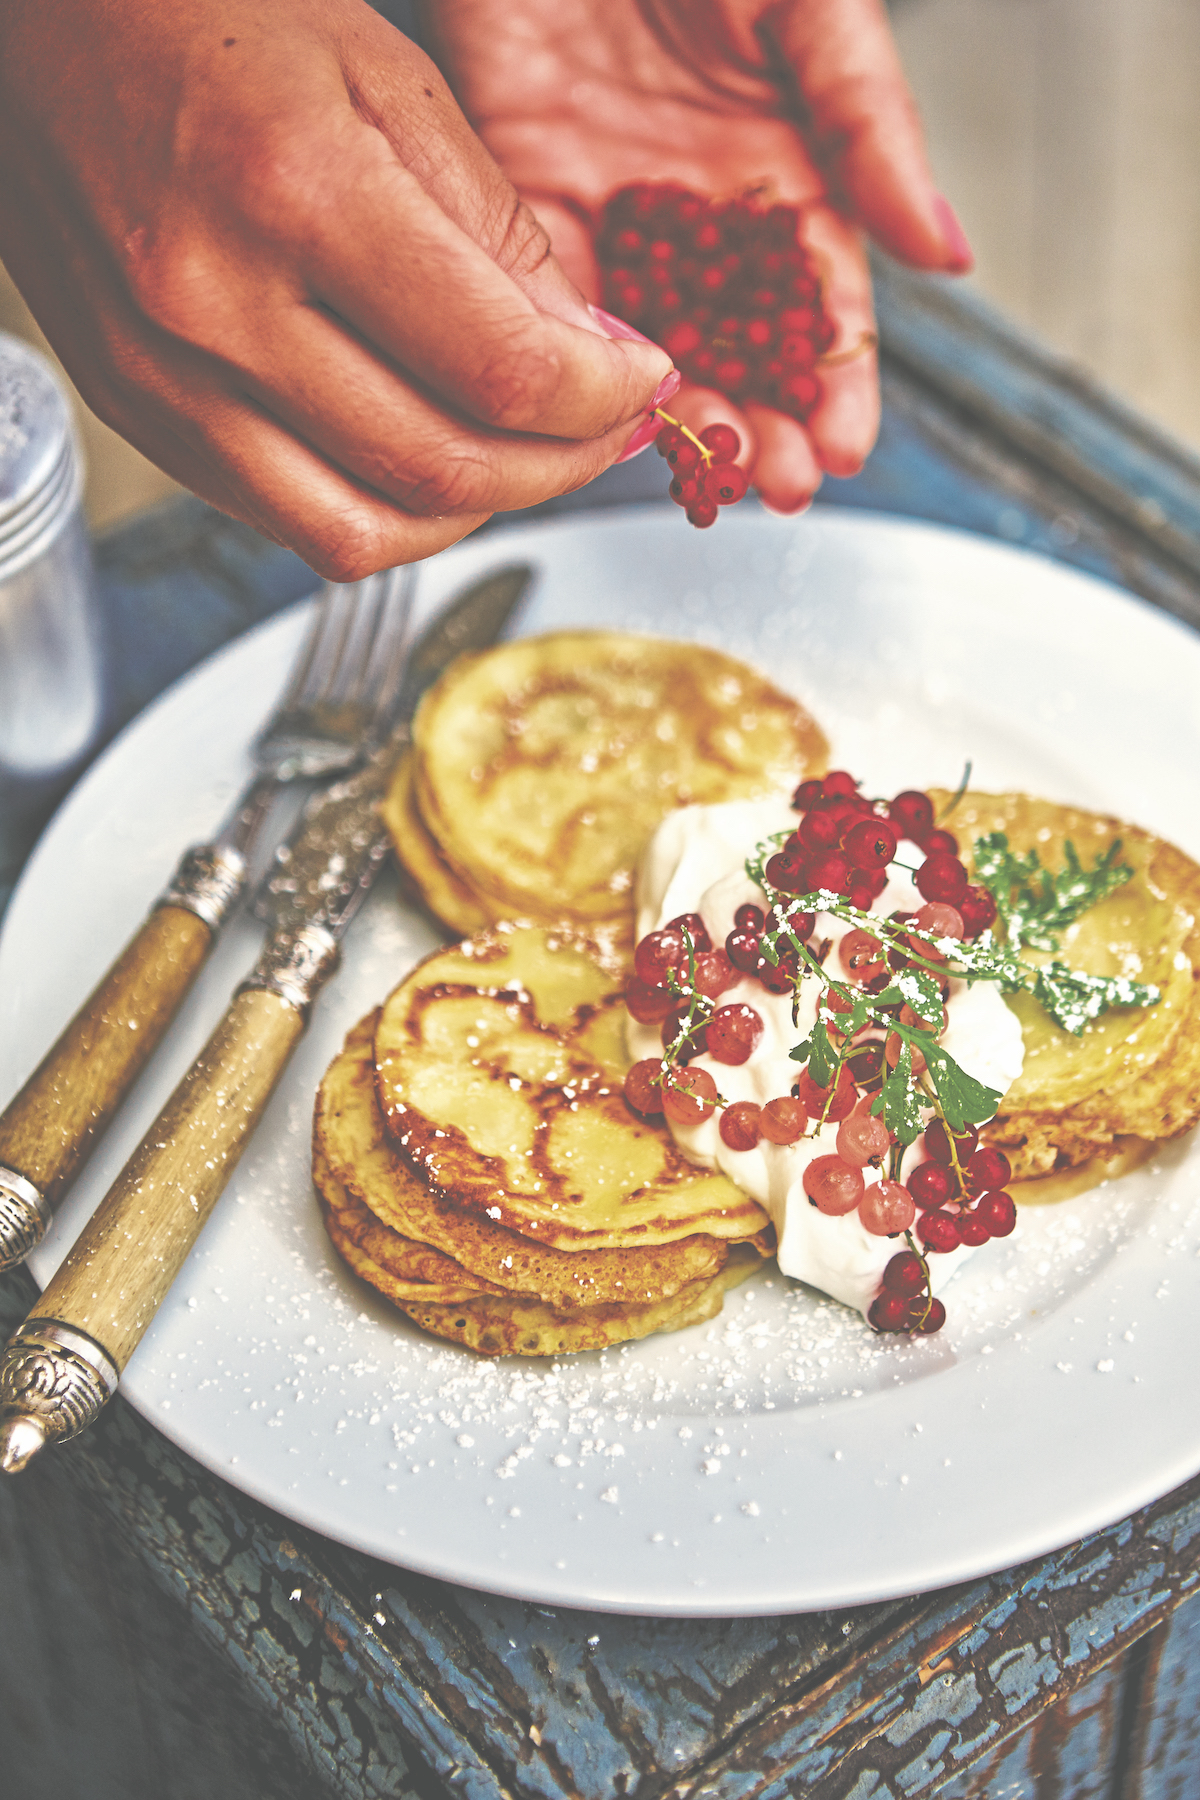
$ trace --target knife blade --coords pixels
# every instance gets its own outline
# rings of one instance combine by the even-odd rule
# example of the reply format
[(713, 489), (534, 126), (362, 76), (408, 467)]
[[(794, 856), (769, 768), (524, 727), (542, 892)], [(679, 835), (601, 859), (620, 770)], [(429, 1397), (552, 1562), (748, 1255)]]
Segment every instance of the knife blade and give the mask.
[(493, 643), (520, 602), (534, 571), (517, 564), (484, 577), (434, 620), (415, 646), (402, 690), (398, 723), (388, 741), (359, 772), (312, 799), (259, 896), (272, 928), (255, 968), (240, 986), (216, 1029), (155, 1120), (27, 1318), (0, 1355), (0, 1470), (16, 1473), (47, 1443), (74, 1437), (99, 1415), (226, 1185), (305, 1028), (312, 1004), (340, 958), (339, 944), (385, 860), (389, 842), (377, 805), (407, 744), (419, 696), (457, 653)]

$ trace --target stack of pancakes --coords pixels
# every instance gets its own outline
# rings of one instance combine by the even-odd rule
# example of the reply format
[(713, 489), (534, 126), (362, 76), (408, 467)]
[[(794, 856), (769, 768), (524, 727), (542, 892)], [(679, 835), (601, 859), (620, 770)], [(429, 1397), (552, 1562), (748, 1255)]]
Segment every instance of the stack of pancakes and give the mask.
[[(1089, 1165), (1095, 1180), (1138, 1160), (1141, 1147), (1178, 1135), (1200, 1119), (1200, 867), (1171, 843), (1111, 817), (1018, 794), (966, 793), (944, 823), (957, 836), (965, 860), (979, 835), (1003, 830), (1014, 852), (1037, 851), (1045, 869), (1061, 869), (1069, 840), (1088, 869), (1117, 839), (1121, 859), (1133, 868), (1133, 877), (1063, 930), (1058, 958), (1074, 969), (1105, 976), (1123, 975), (1160, 988), (1161, 1000), (1151, 1008), (1113, 1008), (1074, 1036), (1055, 1025), (1031, 995), (1013, 995), (1008, 1002), (1021, 1020), (1025, 1044), (1025, 1069), (1004, 1097), (985, 1138), (1007, 1153), (1019, 1182)], [(1047, 962), (1051, 954), (1022, 947), (1021, 956), (1029, 962)], [(935, 809), (940, 813), (951, 797), (931, 789)]]
[(348, 1039), (317, 1094), (313, 1167), (329, 1237), (348, 1265), (428, 1331), (488, 1353), (548, 1354), (593, 1348), (691, 1324), (719, 1312), (727, 1285), (749, 1273), (774, 1246), (767, 1214), (723, 1177), (694, 1167), (676, 1148), (666, 1127), (635, 1116), (625, 1104), (624, 988), (631, 946), (635, 865), (659, 821), (677, 805), (750, 797), (784, 789), (826, 766), (826, 740), (804, 709), (738, 660), (701, 646), (618, 633), (575, 631), (530, 638), (458, 660), (425, 696), (414, 723), (413, 749), (398, 773), (384, 810), (403, 866), (420, 899), (451, 929), (476, 935), (425, 960)]
[(766, 1214), (726, 1178), (688, 1163), (665, 1130), (635, 1116), (624, 1103), (623, 966), (596, 937), (564, 927), (504, 925), (428, 958), (350, 1036), (319, 1089), (314, 1124), (314, 1172), (327, 1230), (345, 1262), (426, 1330), (487, 1353), (549, 1354), (593, 1348), (701, 1321), (720, 1311), (725, 1288), (752, 1271), (774, 1245)]
[(424, 697), (414, 723), (413, 748), (399, 770), (383, 811), (401, 862), (425, 906), (454, 931), (468, 933), (507, 918), (631, 929), (635, 869), (642, 850), (662, 818), (679, 805), (752, 797), (784, 788), (827, 767), (827, 742), (807, 711), (748, 666), (718, 651), (693, 644), (613, 632), (567, 631), (524, 639), (457, 661)]
[[(607, 633), (572, 632), (519, 641), (457, 662), (428, 693), (415, 720), (414, 745), (387, 800), (386, 816), (410, 881), (430, 911), (469, 940), (428, 957), (349, 1037), (318, 1092), (313, 1165), (327, 1231), (345, 1262), (429, 1332), (487, 1353), (551, 1354), (599, 1347), (708, 1319), (720, 1310), (724, 1291), (774, 1248), (766, 1213), (726, 1179), (686, 1161), (663, 1124), (636, 1117), (624, 1103), (624, 1004), (636, 864), (656, 825), (676, 806), (773, 792), (825, 767), (825, 740), (803, 709), (741, 663), (699, 646)], [(1056, 1027), (1028, 995), (1011, 997), (1025, 1033), (1026, 1067), (984, 1135), (1010, 1155), (1019, 1199), (1064, 1197), (1123, 1167), (1200, 1117), (1200, 868), (1167, 842), (1110, 818), (1024, 796), (966, 793), (946, 820), (967, 860), (978, 835), (1003, 829), (1016, 852), (1037, 848), (1045, 868), (1060, 869), (1070, 839), (1088, 868), (1118, 836), (1135, 876), (1063, 932), (1060, 957), (1072, 967), (1158, 985), (1157, 1007), (1110, 1010), (1076, 1038)], [(939, 814), (951, 796), (930, 793)]]

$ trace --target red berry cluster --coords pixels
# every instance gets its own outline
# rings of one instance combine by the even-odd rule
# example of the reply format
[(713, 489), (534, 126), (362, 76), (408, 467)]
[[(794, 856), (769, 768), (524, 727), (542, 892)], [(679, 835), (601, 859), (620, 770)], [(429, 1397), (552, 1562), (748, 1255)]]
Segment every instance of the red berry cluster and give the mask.
[[(849, 773), (838, 771), (798, 787), (792, 801), (802, 815), (798, 829), (764, 867), (768, 886), (792, 895), (830, 889), (865, 913), (884, 888), (902, 837), (926, 849), (915, 881), (927, 903), (914, 914), (893, 914), (888, 925), (914, 928), (880, 937), (856, 927), (839, 940), (840, 984), (826, 987), (824, 1005), (829, 1041), (841, 1045), (835, 1077), (822, 1086), (805, 1070), (789, 1092), (764, 1104), (723, 1101), (710, 1072), (689, 1065), (701, 1051), (720, 1064), (741, 1065), (753, 1054), (765, 1030), (761, 1013), (745, 1002), (718, 1005), (722, 995), (748, 977), (775, 995), (792, 991), (801, 973), (799, 948), (779, 948), (774, 935), (785, 928), (802, 947), (813, 936), (816, 915), (741, 905), (722, 949), (715, 946), (700, 914), (682, 914), (640, 940), (625, 998), (629, 1011), (640, 1023), (660, 1023), (664, 1056), (635, 1063), (625, 1080), (626, 1099), (639, 1114), (663, 1114), (679, 1124), (696, 1124), (721, 1108), (719, 1135), (735, 1151), (749, 1151), (764, 1139), (785, 1146), (836, 1122), (835, 1152), (810, 1161), (801, 1179), (812, 1206), (832, 1216), (856, 1212), (865, 1230), (880, 1237), (908, 1233), (911, 1250), (890, 1259), (868, 1318), (879, 1332), (935, 1332), (944, 1324), (945, 1310), (932, 1295), (927, 1257), (1010, 1234), (1016, 1221), (1015, 1205), (1004, 1187), (1012, 1171), (1004, 1153), (978, 1145), (978, 1131), (969, 1125), (953, 1138), (939, 1118), (924, 1130), (925, 1159), (899, 1182), (901, 1144), (872, 1106), (889, 1067), (898, 1063), (903, 1040), (888, 1020), (908, 1030), (913, 1074), (919, 1077), (926, 1063), (910, 1032), (944, 1033), (947, 1018), (924, 1019), (906, 1005), (889, 1005), (850, 1042), (837, 1029), (837, 1016), (849, 1010), (854, 986), (881, 995), (902, 968), (934, 968), (947, 960), (928, 937), (959, 940), (976, 936), (995, 919), (995, 904), (987, 890), (971, 886), (951, 834), (936, 830), (927, 794), (907, 790), (888, 802), (866, 799)], [(763, 951), (767, 935), (775, 946), (775, 964)], [(943, 1004), (950, 984), (941, 979)]]
[(685, 425), (659, 410), (657, 416), (666, 421), (655, 440), (655, 447), (675, 472), (669, 490), (670, 498), (686, 509), (686, 517), (695, 527), (706, 528), (715, 521), (720, 506), (733, 504), (745, 495), (749, 479), (734, 461), (741, 447), (739, 435), (728, 424), (712, 424), (696, 436)]
[(821, 392), (816, 370), (836, 334), (823, 309), (820, 277), (812, 258), (798, 242), (801, 214), (794, 205), (761, 206), (751, 196), (720, 203), (675, 185), (636, 185), (619, 190), (607, 202), (597, 235), (596, 250), (603, 277), (605, 306), (664, 347), (685, 378), (741, 402), (759, 402), (803, 422), (813, 409)]
[[(976, 1246), (1011, 1233), (1016, 1223), (1016, 1206), (1004, 1185), (1011, 1177), (1011, 1167), (1005, 1153), (990, 1147), (976, 1149), (977, 1134), (971, 1126), (952, 1142), (941, 1121), (934, 1121), (925, 1131), (927, 1159), (909, 1173), (904, 1187), (919, 1211), (915, 1231), (927, 1254), (948, 1253), (961, 1246)], [(927, 1268), (921, 1255), (911, 1252), (892, 1258), (884, 1271), (881, 1290), (868, 1312), (868, 1321), (880, 1332), (934, 1331), (944, 1322), (944, 1309), (928, 1296)], [(914, 1323), (914, 1308), (928, 1305), (941, 1311), (937, 1323)], [(914, 1266), (922, 1274), (921, 1282), (910, 1288)]]
[(802, 782), (792, 800), (802, 817), (798, 828), (765, 867), (768, 881), (787, 892), (802, 893), (821, 888), (847, 895), (853, 905), (865, 911), (887, 884), (887, 866), (894, 859), (900, 837), (910, 840), (925, 852), (925, 859), (915, 874), (915, 885), (925, 900), (953, 910), (959, 917), (931, 927), (944, 936), (973, 939), (996, 921), (996, 903), (986, 888), (971, 884), (953, 834), (936, 828), (932, 803), (926, 793), (906, 789), (889, 802), (869, 799), (858, 791), (858, 783), (846, 771), (835, 771), (823, 778)]

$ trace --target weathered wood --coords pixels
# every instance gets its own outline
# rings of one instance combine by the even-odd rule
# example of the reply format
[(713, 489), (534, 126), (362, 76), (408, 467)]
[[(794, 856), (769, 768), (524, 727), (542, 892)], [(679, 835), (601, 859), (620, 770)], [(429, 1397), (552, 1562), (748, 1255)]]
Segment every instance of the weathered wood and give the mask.
[[(944, 279), (916, 276), (877, 258), (877, 306), (882, 343), (890, 360), (915, 372), (929, 390), (1008, 443), (1030, 470), (1045, 470), (1149, 542), (1163, 559), (1174, 563), (1194, 581), (1200, 574), (1200, 458), (1116, 399), (1080, 369), (1037, 344), (976, 295)], [(1183, 615), (1200, 624), (1200, 607)]]
[(937, 1800), (1068, 1800), (1117, 1800), (1121, 1788), (1113, 1788), (1118, 1769), (1123, 1707), (1130, 1652), (1114, 1660), (1080, 1688), (1043, 1712), (1028, 1728), (974, 1765), (968, 1774), (953, 1778), (937, 1789)]
[(1200, 1601), (1199, 1597), (1180, 1608), (1145, 1643), (1134, 1694), (1128, 1709), (1130, 1722), (1128, 1759), (1120, 1800), (1193, 1800), (1200, 1791)]
[(174, 905), (155, 909), (0, 1117), (0, 1162), (32, 1182), (52, 1208), (72, 1181), (161, 1038), (203, 964), (213, 939), (209, 927), (194, 914)]
[(44, 1458), (17, 1482), (0, 1483), (0, 1793), (8, 1800), (327, 1800), (331, 1791), (256, 1703), (248, 1702), (243, 1674), (191, 1628), (175, 1597), (159, 1591), (139, 1555), (123, 1544), (87, 1490), (79, 1490), (53, 1458)]

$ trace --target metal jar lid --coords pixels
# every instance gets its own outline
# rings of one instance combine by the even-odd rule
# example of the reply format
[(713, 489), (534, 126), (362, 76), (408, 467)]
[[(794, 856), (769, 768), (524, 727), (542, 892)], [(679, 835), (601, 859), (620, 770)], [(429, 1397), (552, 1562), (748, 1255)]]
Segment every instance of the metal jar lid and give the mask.
[(46, 359), (14, 336), (0, 332), (0, 582), (8, 579), (44, 553), (75, 511), (81, 496), (82, 468), (67, 396)]

